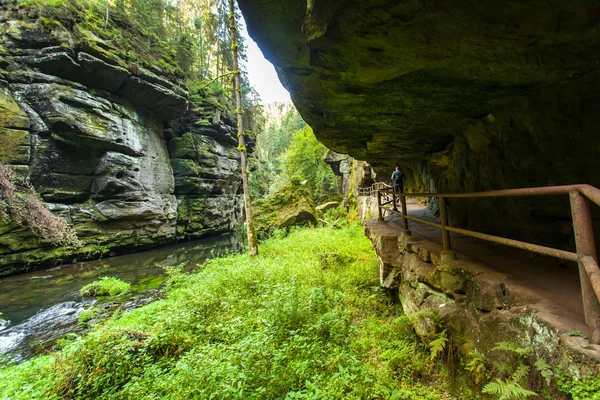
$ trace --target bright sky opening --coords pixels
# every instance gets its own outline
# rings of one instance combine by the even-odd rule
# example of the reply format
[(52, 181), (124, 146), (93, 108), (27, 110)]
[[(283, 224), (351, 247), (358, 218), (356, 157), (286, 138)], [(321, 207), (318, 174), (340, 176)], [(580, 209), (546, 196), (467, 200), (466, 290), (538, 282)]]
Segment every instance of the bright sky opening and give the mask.
[(246, 52), (248, 60), (247, 62), (243, 62), (248, 72), (248, 76), (250, 83), (259, 94), (263, 104), (278, 102), (291, 102), (290, 95), (280, 82), (273, 66), (263, 55), (257, 44), (248, 34), (245, 23), (244, 22), (242, 32), (247, 48)]

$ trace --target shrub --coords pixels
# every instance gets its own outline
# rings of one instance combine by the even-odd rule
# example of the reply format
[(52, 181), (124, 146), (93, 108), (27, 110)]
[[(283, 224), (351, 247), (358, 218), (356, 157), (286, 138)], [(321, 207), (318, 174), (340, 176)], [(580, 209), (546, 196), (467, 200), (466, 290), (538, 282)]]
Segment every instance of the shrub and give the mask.
[(128, 292), (130, 288), (130, 284), (126, 282), (122, 281), (117, 278), (113, 277), (104, 277), (85, 286), (79, 291), (82, 296), (92, 296), (96, 297), (109, 296), (113, 296), (121, 294)]

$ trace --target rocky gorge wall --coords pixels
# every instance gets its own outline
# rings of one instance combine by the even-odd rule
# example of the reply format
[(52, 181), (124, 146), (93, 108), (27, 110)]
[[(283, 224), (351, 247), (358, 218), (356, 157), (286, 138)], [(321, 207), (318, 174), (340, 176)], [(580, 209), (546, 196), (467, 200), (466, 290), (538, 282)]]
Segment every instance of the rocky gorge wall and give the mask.
[[(600, 81), (597, 66), (600, 61), (599, 14), (597, 2), (591, 0), (546, 2), (535, 0), (500, 2), (462, 0), (450, 2), (373, 0), (240, 0), (240, 7), (247, 22), (249, 32), (275, 67), (283, 84), (287, 87), (297, 108), (321, 142), (334, 151), (368, 162), (386, 180), (397, 164), (408, 174), (407, 188), (414, 191), (465, 192), (523, 187), (586, 183), (600, 187), (600, 150), (597, 128), (599, 124)], [(567, 245), (570, 238), (570, 218), (567, 198), (453, 201), (449, 210), (451, 224), (519, 237), (536, 242)]]
[(51, 210), (71, 223), (84, 246), (79, 249), (53, 247), (37, 239), (26, 228), (0, 222), (0, 276), (41, 264), (49, 264), (131, 250), (176, 240), (229, 231), (236, 225), (239, 189), (237, 143), (231, 123), (210, 105), (188, 110), (188, 96), (178, 75), (168, 69), (153, 65), (129, 62), (127, 52), (89, 30), (81, 23), (68, 26), (14, 9), (3, 9), (0, 15), (0, 162), (13, 166), (18, 173), (28, 178)]

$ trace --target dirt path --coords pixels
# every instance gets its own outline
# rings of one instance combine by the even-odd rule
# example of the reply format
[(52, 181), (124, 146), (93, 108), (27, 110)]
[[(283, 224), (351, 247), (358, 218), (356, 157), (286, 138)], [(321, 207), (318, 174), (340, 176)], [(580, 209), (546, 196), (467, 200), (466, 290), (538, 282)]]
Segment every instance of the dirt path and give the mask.
[[(482, 268), (504, 274), (501, 278), (511, 290), (517, 292), (521, 299), (527, 299), (527, 303), (538, 312), (538, 315), (557, 328), (566, 331), (576, 331), (587, 332), (584, 320), (579, 278), (577, 264), (542, 256), (525, 251), (495, 244), (462, 235), (451, 233), (452, 248), (457, 252), (457, 258), (466, 261), (477, 269)], [(429, 241), (441, 248), (441, 231), (435, 228), (409, 220), (409, 227), (413, 234)], [(409, 200), (408, 205), (408, 214), (414, 216), (432, 220), (437, 220), (429, 214), (427, 208)], [(401, 218), (396, 216), (387, 216), (385, 219), (400, 228)]]

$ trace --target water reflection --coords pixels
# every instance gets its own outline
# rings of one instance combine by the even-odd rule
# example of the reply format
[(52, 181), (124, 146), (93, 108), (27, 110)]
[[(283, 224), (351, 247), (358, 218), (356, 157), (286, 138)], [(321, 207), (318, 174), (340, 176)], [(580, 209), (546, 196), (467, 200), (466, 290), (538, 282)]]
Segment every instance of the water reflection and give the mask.
[(11, 358), (19, 360), (30, 355), (34, 348), (57, 339), (75, 328), (78, 317), (85, 305), (93, 301), (79, 297), (79, 288), (104, 276), (114, 276), (132, 284), (132, 288), (140, 293), (139, 297), (146, 297), (165, 280), (165, 272), (162, 266), (173, 266), (185, 263), (187, 271), (211, 257), (240, 250), (240, 244), (234, 235), (222, 235), (197, 241), (177, 244), (143, 252), (93, 261), (61, 266), (53, 269), (28, 273), (0, 279), (0, 311), (4, 320), (0, 322), (0, 355), (10, 353)]

